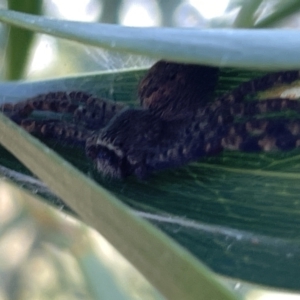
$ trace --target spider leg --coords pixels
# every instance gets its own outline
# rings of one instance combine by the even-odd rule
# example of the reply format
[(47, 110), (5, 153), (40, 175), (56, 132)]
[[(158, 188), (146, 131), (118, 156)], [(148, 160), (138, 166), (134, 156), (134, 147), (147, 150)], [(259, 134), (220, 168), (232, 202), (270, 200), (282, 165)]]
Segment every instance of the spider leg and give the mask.
[(247, 152), (267, 152), (279, 150), (289, 151), (300, 146), (300, 119), (293, 120), (287, 119), (272, 120), (264, 119), (259, 120), (253, 119), (243, 123), (234, 123), (230, 125), (222, 127), (212, 127), (208, 126), (195, 132), (191, 133), (188, 129), (197, 124), (189, 125), (183, 129), (184, 134), (178, 137), (177, 141), (171, 141), (163, 142), (155, 147), (150, 148), (145, 150), (143, 162), (135, 169), (134, 174), (141, 178), (145, 177), (150, 173), (170, 168), (179, 167), (193, 161), (196, 161), (206, 156), (210, 156), (218, 154), (223, 150), (231, 150)]
[[(46, 111), (61, 112), (66, 112), (73, 113), (78, 106), (73, 100), (73, 99), (69, 97), (69, 93), (65, 92), (49, 92), (51, 93), (41, 94), (36, 96), (14, 104), (10, 103), (5, 103), (1, 105), (1, 109), (4, 113), (12, 118), (25, 118), (29, 116), (34, 110)], [(87, 97), (90, 95), (86, 95)]]
[(272, 98), (274, 99), (259, 100), (255, 100), (242, 103), (235, 103), (230, 106), (230, 113), (238, 118), (241, 117), (254, 116), (254, 115), (270, 113), (279, 112), (283, 112), (289, 110), (299, 113), (300, 111), (300, 101), (290, 99), (286, 98)]
[(0, 106), (0, 109), (9, 117), (17, 122), (29, 116), (34, 110), (43, 111), (49, 111), (59, 113), (64, 113), (73, 114), (74, 120), (91, 129), (92, 127), (97, 128), (103, 127), (112, 117), (125, 107), (124, 104), (95, 97), (84, 92), (75, 91), (71, 92), (53, 92), (42, 94), (32, 98), (30, 98), (16, 104), (6, 103)]
[(278, 119), (251, 119), (243, 123), (237, 123), (233, 124), (227, 128), (221, 141), (221, 144), (224, 149), (231, 150), (236, 150), (248, 152), (259, 151), (263, 151), (267, 152), (277, 150), (281, 150), (286, 151), (291, 150), (300, 146), (300, 120), (298, 119), (293, 120), (284, 118)]
[(83, 127), (79, 126), (76, 124), (69, 123), (58, 120), (44, 120), (24, 119), (18, 123), (22, 128), (31, 134), (40, 137), (51, 138), (55, 138), (60, 140), (64, 142), (70, 143), (79, 144), (84, 146), (87, 139), (94, 133), (88, 130)]
[(288, 71), (278, 72), (266, 74), (266, 75), (243, 83), (233, 90), (223, 95), (216, 99), (216, 102), (221, 103), (239, 103), (243, 100), (245, 96), (251, 94), (271, 88), (279, 84), (288, 84), (300, 78), (300, 71), (295, 70), (293, 71)]
[(74, 121), (79, 123), (83, 125), (89, 129), (94, 130), (99, 129), (107, 125), (110, 120), (121, 111), (129, 107), (125, 103), (117, 102), (105, 99), (94, 97), (89, 97), (83, 104), (85, 105), (80, 106), (75, 110), (73, 115), (74, 117)]
[[(277, 149), (284, 150), (290, 150), (299, 146), (300, 123), (299, 116), (293, 118), (286, 118), (282, 117), (270, 118), (263, 117), (263, 115), (268, 113), (283, 112), (290, 110), (300, 114), (300, 101), (283, 98), (275, 98), (277, 99), (260, 100), (238, 103), (222, 104), (216, 107), (213, 103), (205, 108), (199, 109), (196, 117), (189, 127), (191, 132), (196, 131), (206, 131), (205, 136), (211, 136), (214, 144), (221, 140), (221, 148), (230, 150), (251, 151), (269, 151)], [(214, 148), (210, 148), (215, 152)]]
[(296, 113), (300, 113), (300, 101), (286, 98), (273, 98), (275, 99), (257, 100), (253, 100), (245, 102), (237, 103), (212, 103), (203, 108), (199, 108), (196, 115), (195, 120), (200, 120), (205, 117), (209, 117), (209, 122), (215, 124), (214, 127), (218, 124), (223, 126), (224, 125), (229, 124), (235, 121), (242, 120), (242, 118), (247, 118), (256, 116), (259, 117), (266, 114), (281, 112), (287, 112), (291, 111)]

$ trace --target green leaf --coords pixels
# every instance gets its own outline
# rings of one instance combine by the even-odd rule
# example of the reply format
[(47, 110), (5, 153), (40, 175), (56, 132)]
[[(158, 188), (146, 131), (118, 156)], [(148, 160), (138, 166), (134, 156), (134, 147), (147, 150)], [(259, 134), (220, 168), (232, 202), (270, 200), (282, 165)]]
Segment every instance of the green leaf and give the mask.
[(269, 70), (280, 69), (295, 69), (300, 68), (300, 62), (298, 58), (298, 49), (300, 45), (300, 38), (298, 32), (293, 30), (255, 30), (211, 29), (206, 30), (171, 28), (135, 28), (104, 24), (66, 21), (57, 20), (10, 11), (0, 10), (0, 21), (35, 31), (80, 42), (91, 45), (140, 54), (182, 62), (187, 62), (227, 67), (238, 67)]
[(288, 0), (286, 1), (281, 1), (275, 2), (275, 7), (272, 12), (255, 24), (254, 28), (262, 28), (271, 27), (275, 25), (286, 18), (299, 12), (300, 8), (300, 2), (297, 0)]
[[(32, 46), (32, 42), (34, 33), (20, 28), (12, 27), (10, 30), (7, 51), (7, 73), (6, 78), (11, 80), (14, 79), (18, 79), (22, 77)], [(27, 13), (37, 14), (41, 14), (41, 9), (42, 1), (38, 0), (21, 0), (23, 1), (15, 0), (9, 0), (8, 5), (9, 9)], [(22, 51), (19, 50), (22, 49)]]
[(255, 18), (254, 19), (254, 15), (257, 9), (261, 4), (263, 0), (245, 0), (247, 1), (243, 1), (243, 5), (242, 5), (233, 25), (233, 27), (238, 28), (249, 28), (253, 27)]
[[(2, 294), (8, 299), (21, 299), (25, 292), (27, 299), (52, 299), (59, 298), (62, 294), (68, 299), (98, 299), (127, 300), (145, 296), (154, 300), (164, 299), (133, 267), (110, 245), (100, 236), (96, 236), (94, 231), (83, 224), (65, 215), (42, 203), (40, 198), (35, 194), (28, 193), (24, 189), (13, 184), (8, 180), (0, 180), (1, 205), (5, 209), (8, 204), (15, 213), (7, 215), (0, 228), (0, 240), (2, 244), (6, 244), (7, 237), (22, 227), (22, 240), (14, 240), (14, 244), (24, 246), (22, 260), (16, 268), (5, 267), (4, 276), (8, 278), (7, 283), (2, 289)], [(55, 283), (49, 286), (47, 278), (44, 286), (41, 282), (40, 273), (28, 272), (28, 266), (35, 264), (37, 257), (41, 266), (46, 260), (46, 269), (55, 274)], [(5, 261), (10, 250), (7, 246), (2, 248), (0, 253), (1, 261)], [(74, 264), (70, 264), (68, 257), (74, 259)], [(95, 247), (95, 242), (100, 243), (101, 247)]]

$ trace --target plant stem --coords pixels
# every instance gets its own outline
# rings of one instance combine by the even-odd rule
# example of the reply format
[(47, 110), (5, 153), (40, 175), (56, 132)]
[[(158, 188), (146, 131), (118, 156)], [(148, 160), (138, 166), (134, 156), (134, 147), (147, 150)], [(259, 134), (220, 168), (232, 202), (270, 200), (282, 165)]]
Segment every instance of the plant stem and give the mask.
[(274, 10), (274, 12), (269, 15), (258, 22), (254, 25), (254, 28), (260, 28), (271, 27), (273, 26), (280, 21), (281, 21), (287, 17), (299, 11), (300, 9), (300, 1), (296, 0), (291, 0), (287, 1), (283, 1), (279, 4), (278, 4)]
[(261, 5), (262, 0), (248, 0), (243, 3), (233, 25), (233, 27), (238, 28), (252, 28), (254, 24), (254, 14), (259, 6)]

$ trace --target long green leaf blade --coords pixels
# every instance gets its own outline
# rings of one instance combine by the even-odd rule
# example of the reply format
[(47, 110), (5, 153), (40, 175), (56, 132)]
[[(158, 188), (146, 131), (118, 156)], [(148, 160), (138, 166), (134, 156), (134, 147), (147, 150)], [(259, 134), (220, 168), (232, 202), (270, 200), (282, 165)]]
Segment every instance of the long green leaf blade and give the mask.
[(249, 28), (253, 27), (255, 18), (254, 17), (255, 12), (260, 5), (263, 0), (248, 0), (244, 1), (236, 18), (233, 25), (236, 28)]
[(300, 2), (297, 0), (287, 0), (285, 1), (279, 1), (279, 2), (274, 5), (276, 5), (276, 9), (270, 14), (258, 22), (254, 25), (254, 28), (262, 28), (271, 27), (273, 26), (277, 23), (292, 15), (296, 13), (300, 10)]
[(122, 51), (126, 51), (171, 60), (227, 67), (238, 67), (269, 70), (280, 69), (300, 69), (300, 63), (298, 51), (300, 47), (300, 37), (298, 31), (292, 30), (261, 30), (257, 31), (251, 30), (213, 29), (209, 30), (166, 28), (135, 28), (112, 25), (55, 20), (12, 11), (0, 10), (0, 21), (31, 30), (88, 44)]
[(130, 213), (126, 207), (105, 190), (75, 169), (68, 163), (59, 157), (52, 151), (44, 146), (37, 140), (25, 132), (4, 116), (0, 114), (0, 136), (1, 144), (13, 154), (52, 189), (87, 223), (103, 234), (111, 244), (115, 246), (122, 254), (138, 268), (161, 293), (169, 299), (234, 299), (233, 295), (214, 279), (213, 274), (198, 261), (164, 235)]

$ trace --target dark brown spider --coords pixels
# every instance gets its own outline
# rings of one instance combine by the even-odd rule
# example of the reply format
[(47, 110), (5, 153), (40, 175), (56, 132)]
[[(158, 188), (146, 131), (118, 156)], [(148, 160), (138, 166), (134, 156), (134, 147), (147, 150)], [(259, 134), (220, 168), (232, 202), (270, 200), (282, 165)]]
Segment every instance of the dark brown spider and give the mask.
[[(138, 92), (142, 108), (129, 108), (122, 104), (94, 97), (83, 92), (67, 92), (50, 93), (29, 99), (14, 105), (3, 103), (2, 108), (4, 113), (31, 133), (84, 144), (87, 156), (93, 160), (98, 171), (113, 178), (124, 178), (132, 174), (140, 178), (145, 178), (152, 172), (182, 165), (208, 155), (216, 154), (225, 149), (231, 150), (252, 151), (290, 150), (300, 145), (300, 119), (256, 119), (256, 115), (287, 110), (300, 111), (300, 102), (293, 100), (280, 98), (264, 100), (244, 101), (245, 96), (264, 90), (280, 83), (291, 83), (300, 77), (298, 71), (293, 71), (274, 73), (242, 84), (236, 89), (210, 103), (208, 101), (216, 85), (218, 73), (217, 68), (160, 61), (152, 67), (141, 82)], [(39, 121), (30, 119), (30, 115), (33, 110), (47, 110), (72, 115), (72, 121), (44, 120)]]
[(205, 105), (212, 97), (218, 80), (219, 68), (212, 67), (189, 64), (171, 63), (163, 61), (159, 61), (150, 69), (145, 77), (141, 81), (138, 87), (138, 94), (141, 106), (160, 116), (160, 118), (167, 120), (175, 120), (184, 119), (192, 117), (199, 107)]

